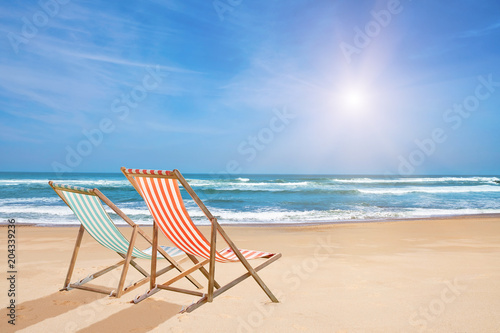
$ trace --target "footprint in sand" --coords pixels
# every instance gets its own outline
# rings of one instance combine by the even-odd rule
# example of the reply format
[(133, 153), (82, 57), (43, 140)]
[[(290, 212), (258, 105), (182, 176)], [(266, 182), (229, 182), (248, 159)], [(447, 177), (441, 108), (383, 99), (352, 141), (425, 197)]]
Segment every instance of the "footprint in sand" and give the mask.
[(241, 297), (231, 296), (228, 295), (220, 297), (222, 299), (228, 299), (239, 300), (243, 299)]
[(219, 313), (218, 316), (222, 318), (229, 319), (233, 318), (233, 316), (227, 314), (221, 313)]
[(59, 305), (57, 306), (61, 305), (66, 306), (73, 305), (77, 305), (78, 303), (74, 301), (60, 300), (54, 300), (51, 302), (55, 305)]

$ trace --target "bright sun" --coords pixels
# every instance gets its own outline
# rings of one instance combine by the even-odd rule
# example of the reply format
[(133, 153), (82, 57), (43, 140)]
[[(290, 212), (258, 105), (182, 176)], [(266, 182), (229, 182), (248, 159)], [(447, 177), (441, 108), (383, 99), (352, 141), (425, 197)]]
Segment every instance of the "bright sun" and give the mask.
[(342, 94), (341, 99), (342, 97), (342, 103), (343, 107), (352, 111), (358, 111), (362, 110), (367, 107), (367, 98), (365, 94), (361, 91), (359, 90), (349, 90)]
[(352, 91), (345, 92), (347, 93), (343, 96), (343, 101), (344, 106), (350, 109), (362, 109), (365, 105), (365, 99), (363, 95), (360, 91), (352, 90)]

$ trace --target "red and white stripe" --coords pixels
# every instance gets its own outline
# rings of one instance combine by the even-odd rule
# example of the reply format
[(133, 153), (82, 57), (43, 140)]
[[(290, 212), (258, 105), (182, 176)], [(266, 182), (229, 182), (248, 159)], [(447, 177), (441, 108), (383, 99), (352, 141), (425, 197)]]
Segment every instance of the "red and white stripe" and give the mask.
[(169, 176), (171, 172), (172, 171), (164, 170), (156, 170), (138, 169), (126, 169), (126, 172), (129, 174), (136, 174), (155, 175), (164, 175)]
[[(179, 248), (185, 252), (206, 259), (210, 259), (210, 243), (193, 223), (184, 205), (180, 192), (177, 179), (141, 176), (143, 174), (169, 175), (169, 171), (129, 169), (128, 168), (127, 173), (132, 174), (149, 209), (160, 230)], [(216, 253), (216, 262), (230, 262), (239, 260), (230, 247)], [(241, 249), (240, 251), (246, 259), (251, 259), (269, 257), (273, 253)]]

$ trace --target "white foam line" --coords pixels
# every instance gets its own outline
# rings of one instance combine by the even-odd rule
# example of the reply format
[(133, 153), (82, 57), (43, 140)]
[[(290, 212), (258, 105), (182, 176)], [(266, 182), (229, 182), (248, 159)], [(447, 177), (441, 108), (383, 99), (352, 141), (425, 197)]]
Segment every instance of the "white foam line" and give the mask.
[(431, 177), (423, 177), (421, 178), (396, 178), (392, 179), (390, 178), (386, 179), (370, 178), (354, 178), (350, 179), (336, 178), (331, 179), (332, 182), (345, 183), (364, 183), (368, 184), (385, 183), (405, 183), (420, 182), (424, 183), (428, 182), (432, 183), (437, 182), (480, 182), (495, 183), (500, 181), (500, 178), (496, 177)]
[(423, 187), (392, 188), (370, 189), (358, 189), (359, 192), (367, 194), (394, 194), (399, 195), (413, 193), (462, 193), (485, 192), (500, 192), (500, 186), (484, 185), (480, 185), (476, 186), (465, 186)]
[(0, 199), (0, 206), (6, 204), (16, 204), (21, 203), (25, 204), (26, 203), (30, 204), (47, 203), (58, 203), (62, 201), (59, 198), (55, 197), (48, 198), (46, 197), (33, 197), (31, 198), (8, 198)]
[[(54, 182), (71, 185), (88, 186), (94, 187), (99, 186), (111, 186), (115, 187), (120, 186), (124, 186), (129, 184), (127, 180), (78, 180), (57, 180)], [(48, 185), (48, 179), (0, 179), (0, 185), (22, 185), (37, 184)]]
[[(415, 208), (413, 209), (402, 209), (390, 211), (382, 210), (341, 210), (319, 211), (315, 210), (307, 211), (272, 211), (250, 212), (241, 212), (225, 210), (213, 211), (214, 215), (219, 217), (219, 222), (224, 223), (233, 223), (237, 224), (246, 223), (269, 223), (280, 224), (318, 222), (335, 221), (358, 220), (383, 219), (394, 218), (418, 218), (438, 216), (453, 215), (490, 214), (500, 214), (500, 209), (484, 209), (474, 208), (452, 209), (437, 209)], [(28, 223), (52, 225), (62, 225), (64, 224), (75, 225), (79, 224), (78, 220), (71, 213), (71, 216), (50, 216), (26, 217), (13, 215), (9, 215), (21, 223)], [(136, 223), (144, 225), (152, 225), (152, 220), (150, 216), (139, 218), (134, 216), (130, 216)], [(203, 216), (193, 216), (195, 224), (203, 225), (207, 225), (211, 223)], [(124, 225), (126, 224), (118, 218), (115, 222), (119, 225)]]

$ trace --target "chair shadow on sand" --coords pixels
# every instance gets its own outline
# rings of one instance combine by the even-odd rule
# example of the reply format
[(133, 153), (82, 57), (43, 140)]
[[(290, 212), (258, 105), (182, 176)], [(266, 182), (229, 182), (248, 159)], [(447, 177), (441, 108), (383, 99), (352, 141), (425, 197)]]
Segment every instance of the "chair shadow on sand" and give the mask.
[[(82, 305), (107, 297), (106, 295), (102, 294), (89, 293), (89, 292), (77, 290), (73, 290), (69, 292), (58, 292), (33, 300), (28, 301), (21, 303), (16, 306), (16, 314), (15, 329), (19, 330), (36, 324), (50, 318), (56, 317), (72, 310)], [(5, 308), (0, 311), (0, 315), (3, 319), (7, 316), (8, 312)], [(39, 310), (43, 308), (43, 312)]]
[[(58, 292), (33, 300), (28, 301), (21, 303), (16, 306), (16, 317), (15, 326), (9, 325), (13, 332), (35, 325), (45, 320), (57, 317), (84, 305), (89, 305), (89, 308), (80, 320), (67, 324), (66, 331), (75, 332), (84, 332), (107, 331), (111, 329), (114, 331), (122, 331), (147, 332), (175, 315), (181, 310), (182, 306), (175, 304), (159, 300), (151, 300), (135, 306), (130, 306), (119, 312), (114, 314), (103, 320), (92, 324), (92, 317), (88, 313), (94, 309), (92, 303), (96, 302), (96, 304), (108, 297), (107, 295), (87, 292), (82, 290), (72, 290), (68, 292)], [(4, 308), (0, 310), (0, 317), (7, 318), (8, 313), (8, 309)], [(105, 309), (107, 304), (98, 304), (99, 307)], [(6, 332), (12, 332), (8, 328)]]
[(146, 302), (132, 306), (112, 315), (105, 319), (77, 331), (81, 333), (108, 332), (110, 331), (119, 332), (132, 332), (137, 333), (148, 332), (178, 314), (182, 310), (182, 306), (164, 301), (151, 299)]

